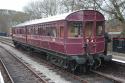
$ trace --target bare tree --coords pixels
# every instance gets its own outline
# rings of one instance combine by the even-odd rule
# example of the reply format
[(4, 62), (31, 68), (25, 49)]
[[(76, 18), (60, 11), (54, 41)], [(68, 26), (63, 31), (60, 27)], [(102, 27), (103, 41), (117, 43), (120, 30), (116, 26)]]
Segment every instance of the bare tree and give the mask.
[(8, 25), (7, 21), (7, 17), (9, 16), (0, 16), (0, 32), (7, 32), (7, 28), (8, 26), (7, 23)]
[[(83, 9), (94, 9), (98, 10), (98, 7), (96, 6), (94, 1), (92, 0), (62, 0), (62, 3), (61, 1), (63, 8), (64, 6), (65, 11), (69, 12), (67, 11), (73, 11)], [(98, 2), (101, 4), (103, 4), (101, 2), (97, 1)]]
[(29, 14), (30, 18), (31, 19), (42, 18), (43, 17), (42, 13), (43, 15), (42, 8), (39, 7), (40, 3), (39, 5), (39, 1), (37, 2), (32, 2), (25, 7), (24, 8), (25, 13)]
[(57, 15), (58, 5), (58, 0), (44, 0), (40, 1), (32, 2), (30, 4), (25, 7), (24, 6), (24, 11), (30, 15), (31, 17), (31, 19), (40, 18), (51, 16), (55, 15), (56, 13)]
[(13, 27), (11, 26), (15, 26), (15, 25), (25, 21), (28, 20), (29, 16), (26, 14), (22, 12), (19, 12), (11, 10), (0, 9), (0, 32), (9, 32), (10, 29), (9, 28)]
[(103, 11), (109, 14), (110, 15), (111, 15), (115, 18), (120, 21), (122, 25), (122, 30), (123, 28), (122, 32), (122, 35), (125, 36), (125, 0), (99, 0), (102, 1), (103, 3), (103, 5), (102, 5), (97, 2), (98, 0), (94, 0), (97, 6)]
[(43, 1), (39, 1), (33, 2), (29, 4), (25, 7), (24, 6), (24, 11), (30, 15), (31, 17), (31, 19), (38, 18), (46, 17), (55, 15), (56, 14), (64, 13), (66, 12), (78, 10), (83, 9), (92, 9), (96, 8), (97, 9), (96, 5), (95, 7), (93, 1), (94, 0), (41, 0)]

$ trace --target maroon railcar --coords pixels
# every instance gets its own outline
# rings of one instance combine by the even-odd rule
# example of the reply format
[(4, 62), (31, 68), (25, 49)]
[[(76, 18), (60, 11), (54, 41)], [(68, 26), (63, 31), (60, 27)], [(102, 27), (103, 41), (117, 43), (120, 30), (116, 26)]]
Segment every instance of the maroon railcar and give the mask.
[(101, 61), (104, 60), (111, 60), (111, 56), (105, 55), (106, 41), (104, 34), (105, 32), (105, 19), (103, 15), (99, 12), (94, 10), (79, 10), (79, 11), (68, 13), (60, 15), (53, 16), (48, 18), (38, 19), (26, 22), (13, 27), (12, 29), (14, 45), (17, 47), (22, 46), (26, 46), (24, 47), (34, 50), (32, 49), (37, 49), (37, 50), (46, 52), (47, 54), (47, 59), (51, 61), (56, 64), (60, 65), (66, 68), (71, 68), (69, 69), (74, 70), (78, 67), (75, 66), (84, 67), (89, 65), (94, 66), (98, 66)]

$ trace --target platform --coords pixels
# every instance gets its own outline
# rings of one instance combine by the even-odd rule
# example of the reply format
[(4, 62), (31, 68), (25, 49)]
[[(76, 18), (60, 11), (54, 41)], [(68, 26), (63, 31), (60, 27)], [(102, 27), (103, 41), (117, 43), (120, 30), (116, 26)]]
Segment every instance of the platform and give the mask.
[(111, 52), (108, 53), (112, 55), (112, 60), (115, 61), (123, 63), (125, 63), (125, 54), (123, 53)]

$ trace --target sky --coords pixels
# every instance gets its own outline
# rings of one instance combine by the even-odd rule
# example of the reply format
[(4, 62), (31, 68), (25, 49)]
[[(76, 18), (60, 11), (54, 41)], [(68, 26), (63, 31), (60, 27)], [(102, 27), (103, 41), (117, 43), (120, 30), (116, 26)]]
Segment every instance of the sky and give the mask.
[(23, 11), (23, 7), (27, 5), (29, 3), (33, 1), (37, 1), (35, 0), (0, 0), (0, 9), (7, 9), (19, 11)]

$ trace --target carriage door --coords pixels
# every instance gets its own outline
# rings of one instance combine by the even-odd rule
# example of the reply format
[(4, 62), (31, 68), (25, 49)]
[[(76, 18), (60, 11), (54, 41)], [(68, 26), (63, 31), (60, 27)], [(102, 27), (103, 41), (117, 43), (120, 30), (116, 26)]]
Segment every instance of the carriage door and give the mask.
[(97, 21), (96, 24), (96, 31), (95, 29), (96, 34), (95, 32), (96, 38), (95, 37), (96, 40), (96, 53), (104, 52), (105, 45), (104, 32), (104, 22), (102, 21)]
[(86, 52), (90, 53), (91, 54), (95, 53), (96, 50), (95, 45), (94, 32), (94, 22), (92, 21), (87, 21), (86, 23), (85, 21), (84, 32), (84, 38), (86, 46)]

